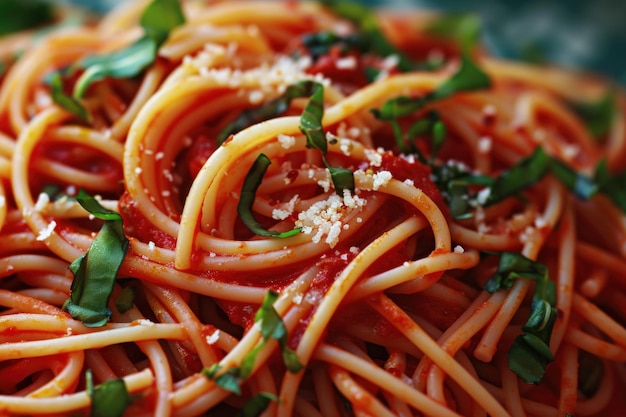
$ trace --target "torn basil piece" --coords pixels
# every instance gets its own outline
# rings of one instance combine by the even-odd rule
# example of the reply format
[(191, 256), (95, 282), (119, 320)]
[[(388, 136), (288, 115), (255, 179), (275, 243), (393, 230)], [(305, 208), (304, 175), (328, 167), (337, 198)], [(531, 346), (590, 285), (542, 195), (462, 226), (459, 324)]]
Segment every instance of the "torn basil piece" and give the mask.
[(68, 95), (63, 92), (63, 84), (61, 79), (61, 75), (56, 71), (50, 78), (51, 95), (54, 103), (55, 103), (60, 107), (66, 110), (80, 119), (84, 121), (89, 121), (90, 117), (89, 113), (79, 100), (73, 97)]
[(360, 53), (364, 53), (369, 51), (371, 47), (371, 40), (365, 35), (361, 33), (349, 34), (345, 36), (341, 36), (329, 31), (323, 31), (304, 35), (301, 38), (302, 46), (306, 49), (313, 60), (317, 60), (321, 56), (327, 54), (334, 48), (339, 48), (342, 53), (347, 53), (350, 51), (356, 51)]
[(121, 417), (132, 400), (125, 383), (122, 378), (108, 380), (101, 384), (94, 387), (92, 373), (88, 369), (85, 376), (86, 380), (86, 390), (88, 395), (91, 399), (91, 417)]
[(124, 288), (117, 298), (115, 302), (116, 307), (119, 312), (123, 313), (131, 309), (133, 306), (137, 290), (135, 286), (129, 286)]
[(520, 278), (528, 278), (538, 280), (547, 280), (548, 269), (546, 265), (540, 263), (532, 260), (519, 253), (513, 252), (501, 252), (497, 272), (489, 279), (484, 288), (488, 292), (493, 293), (499, 290), (511, 288), (515, 279)]
[(238, 132), (252, 125), (280, 115), (288, 109), (293, 99), (303, 97), (310, 97), (319, 86), (319, 83), (309, 80), (304, 80), (288, 86), (284, 93), (279, 97), (259, 107), (245, 110), (222, 130), (218, 135), (217, 140), (218, 145), (221, 145), (229, 136)]
[(578, 172), (563, 162), (555, 158), (550, 158), (550, 169), (553, 175), (557, 178), (571, 191), (580, 199), (587, 200), (593, 197), (599, 190), (597, 182), (588, 177), (583, 174)]
[(463, 51), (470, 52), (479, 42), (482, 29), (482, 23), (480, 17), (474, 14), (466, 13), (452, 13), (442, 15), (426, 26), (426, 33), (430, 34), (436, 37), (447, 39), (457, 42), (461, 46)]
[(266, 230), (256, 219), (252, 211), (252, 207), (256, 196), (256, 192), (262, 181), (264, 175), (271, 162), (266, 155), (260, 154), (253, 164), (245, 178), (241, 189), (240, 198), (237, 208), (238, 213), (240, 218), (247, 227), (254, 233), (261, 236), (284, 238), (293, 236), (299, 233), (302, 229), (296, 228), (282, 233)]
[(234, 393), (237, 395), (241, 395), (240, 378), (240, 369), (236, 367), (230, 369), (217, 376), (222, 367), (218, 362), (209, 367), (202, 370), (203, 375), (209, 379), (214, 381), (216, 385), (223, 389)]
[(354, 176), (352, 171), (346, 168), (340, 167), (332, 167), (326, 159), (327, 147), (326, 135), (324, 132), (322, 122), (324, 111), (324, 95), (323, 86), (318, 83), (305, 108), (302, 113), (300, 120), (300, 129), (307, 139), (307, 147), (321, 151), (323, 161), (330, 173), (333, 184), (337, 193), (342, 196), (345, 189), (354, 192)]
[(604, 194), (626, 215), (626, 170), (612, 176), (604, 159), (597, 164), (594, 175), (594, 179), (598, 186), (600, 192)]
[(602, 98), (595, 102), (570, 102), (570, 106), (584, 122), (589, 132), (594, 138), (599, 139), (603, 138), (609, 133), (613, 120), (616, 107), (615, 97), (611, 92), (607, 92)]
[(260, 392), (245, 403), (243, 408), (237, 415), (237, 417), (256, 417), (263, 413), (267, 408), (271, 401), (279, 402), (280, 400), (277, 396), (271, 393), (267, 392)]
[(72, 317), (81, 321), (88, 327), (99, 327), (105, 325), (111, 316), (111, 312), (108, 305), (118, 271), (125, 257), (128, 247), (128, 241), (123, 232), (121, 216), (118, 214), (103, 207), (92, 197), (81, 190), (75, 199), (88, 211), (96, 217), (105, 221), (101, 229), (94, 239), (88, 251), (72, 263), (69, 268), (74, 276), (71, 286), (71, 295), (65, 302), (63, 307)]
[(74, 98), (81, 98), (92, 83), (107, 78), (131, 78), (138, 75), (155, 61), (159, 48), (167, 39), (171, 30), (185, 22), (183, 13), (177, 0), (152, 0), (143, 13), (140, 19), (144, 32), (143, 36), (127, 48), (107, 54), (91, 56), (80, 62), (79, 67), (85, 70), (75, 84), (73, 94)]
[(0, 36), (7, 35), (16, 32), (31, 29), (45, 24), (52, 23), (54, 19), (54, 7), (52, 2), (37, 0), (2, 0), (0, 3)]

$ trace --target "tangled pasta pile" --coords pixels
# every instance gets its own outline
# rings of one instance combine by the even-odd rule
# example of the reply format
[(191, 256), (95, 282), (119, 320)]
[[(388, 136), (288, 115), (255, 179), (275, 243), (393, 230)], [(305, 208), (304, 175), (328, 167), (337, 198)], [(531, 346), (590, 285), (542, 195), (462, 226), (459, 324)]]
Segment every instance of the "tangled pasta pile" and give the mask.
[(400, 13), (376, 11), (351, 3), (255, 1), (214, 2), (156, 0), (127, 2), (95, 23), (41, 32), (21, 32), (0, 37), (0, 59), (4, 64), (0, 103), (0, 415), (66, 415), (77, 412), (100, 416), (138, 415), (347, 416), (619, 416), (625, 412), (626, 345), (626, 139), (624, 96), (615, 85), (585, 74), (493, 58), (478, 42), (479, 25), (473, 16), (444, 16), (418, 11)]

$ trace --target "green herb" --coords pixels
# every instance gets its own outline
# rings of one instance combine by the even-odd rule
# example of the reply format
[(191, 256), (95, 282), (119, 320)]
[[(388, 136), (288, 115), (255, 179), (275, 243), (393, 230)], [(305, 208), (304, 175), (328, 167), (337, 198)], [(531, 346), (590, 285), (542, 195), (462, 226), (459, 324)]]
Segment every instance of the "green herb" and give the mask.
[(85, 69), (75, 84), (73, 94), (74, 98), (81, 98), (92, 83), (108, 77), (113, 78), (130, 78), (138, 75), (147, 67), (155, 61), (159, 47), (166, 41), (171, 30), (185, 22), (183, 13), (177, 0), (153, 0), (144, 11), (141, 17), (141, 24), (144, 30), (144, 35), (134, 43), (122, 50), (113, 52), (108, 54), (91, 56), (79, 63), (79, 67)]
[(479, 41), (482, 28), (482, 23), (479, 17), (473, 14), (459, 13), (445, 14), (429, 24), (426, 29), (426, 33), (442, 38), (449, 39), (458, 42), (461, 46), (463, 51), (470, 52)]
[(493, 183), (489, 188), (490, 190), (486, 199), (481, 205), (486, 206), (492, 205), (518, 193), (539, 181), (547, 173), (550, 166), (550, 158), (541, 147), (537, 147), (533, 153), (527, 157), (522, 159), (514, 166), (497, 177)]
[(379, 55), (385, 57), (394, 55), (398, 57), (398, 68), (402, 71), (409, 71), (413, 69), (414, 65), (405, 55), (389, 42), (378, 26), (378, 22), (375, 13), (368, 7), (355, 2), (345, 1), (321, 0), (321, 3), (330, 8), (335, 13), (341, 17), (351, 21), (358, 27), (362, 34), (367, 38), (372, 50)]
[(435, 101), (440, 100), (461, 92), (472, 91), (491, 87), (491, 79), (474, 63), (469, 55), (463, 54), (461, 60), (461, 64), (457, 72), (440, 85), (437, 89), (426, 95), (421, 97), (412, 97), (402, 96), (391, 99), (385, 102), (380, 109), (373, 109), (372, 112), (379, 120), (390, 121), (395, 120), (409, 115), (417, 111), (422, 109), (427, 105)]
[(371, 46), (370, 40), (366, 35), (359, 33), (349, 34), (345, 36), (341, 36), (329, 31), (322, 31), (304, 35), (301, 38), (302, 46), (307, 49), (311, 58), (315, 61), (321, 56), (329, 53), (334, 48), (339, 48), (342, 53), (347, 53), (350, 51), (355, 51), (360, 53), (364, 53), (370, 50)]
[(91, 399), (91, 417), (119, 417), (123, 415), (126, 409), (132, 400), (125, 383), (123, 379), (112, 379), (94, 387), (92, 374), (90, 370), (86, 371), (86, 390), (88, 395)]
[(575, 112), (582, 118), (590, 134), (595, 138), (602, 138), (606, 136), (610, 130), (616, 109), (616, 104), (614, 95), (609, 92), (596, 102), (571, 102), (570, 105)]
[(54, 8), (51, 2), (46, 1), (32, 0), (27, 1), (23, 0), (2, 0), (0, 3), (0, 36), (20, 31), (34, 28), (52, 22), (54, 18)]
[(222, 367), (218, 363), (214, 363), (210, 368), (202, 370), (202, 373), (209, 379), (215, 381), (216, 385), (223, 389), (234, 393), (237, 395), (241, 395), (240, 378), (240, 368), (236, 367), (230, 369), (218, 375), (217, 375)]
[(622, 212), (626, 214), (626, 171), (612, 175), (609, 171), (605, 160), (601, 160), (597, 166), (594, 175), (594, 180), (598, 185), (599, 191), (607, 196)]
[(63, 84), (61, 79), (61, 75), (58, 72), (54, 72), (50, 80), (51, 93), (53, 101), (62, 108), (84, 121), (89, 121), (90, 117), (88, 112), (81, 102), (75, 98), (64, 93), (63, 90)]
[(273, 305), (278, 297), (277, 293), (270, 290), (267, 293), (260, 307), (255, 316), (255, 322), (260, 323), (260, 331), (264, 341), (271, 339), (277, 340), (279, 343), (284, 362), (288, 370), (293, 373), (299, 372), (304, 366), (298, 360), (295, 352), (288, 347), (288, 337), (287, 330), (282, 319), (274, 308)]
[(266, 410), (269, 405), (271, 401), (279, 402), (279, 398), (275, 395), (271, 393), (267, 392), (260, 392), (245, 403), (243, 408), (237, 415), (237, 417), (257, 417)]
[(299, 233), (301, 229), (297, 228), (281, 233), (267, 230), (256, 219), (252, 211), (252, 207), (255, 199), (256, 192), (262, 181), (264, 175), (271, 163), (270, 159), (265, 154), (260, 154), (255, 161), (249, 171), (244, 180), (240, 194), (240, 199), (237, 208), (239, 216), (245, 225), (254, 233), (261, 236), (284, 238), (293, 236)]
[(131, 309), (133, 305), (137, 290), (135, 286), (126, 286), (119, 295), (115, 302), (116, 307), (119, 312), (123, 313)]
[(557, 178), (571, 191), (580, 199), (584, 200), (588, 200), (594, 196), (599, 190), (599, 186), (597, 182), (590, 178), (578, 172), (563, 162), (555, 158), (550, 158), (550, 169), (553, 175)]
[(305, 135), (307, 139), (307, 147), (321, 151), (323, 163), (328, 168), (336, 191), (339, 195), (343, 196), (343, 191), (347, 189), (354, 192), (354, 177), (352, 171), (346, 168), (340, 167), (331, 167), (326, 159), (327, 147), (326, 135), (323, 130), (322, 120), (324, 111), (323, 86), (318, 83), (316, 88), (310, 98), (300, 118), (300, 129)]
[(86, 253), (74, 261), (69, 267), (74, 276), (71, 288), (71, 294), (62, 307), (73, 317), (83, 322), (86, 326), (97, 327), (105, 325), (111, 315), (108, 305), (118, 271), (124, 259), (128, 246), (128, 241), (124, 235), (122, 227), (122, 220), (120, 215), (103, 207), (91, 196), (81, 190), (76, 198), (81, 205), (97, 218), (104, 220), (104, 224)]
[(289, 86), (281, 96), (259, 107), (246, 110), (242, 112), (220, 132), (217, 138), (218, 145), (221, 145), (229, 136), (242, 130), (252, 125), (277, 116), (285, 112), (289, 107), (292, 100), (301, 97), (307, 97), (311, 96), (314, 90), (320, 85), (314, 81), (306, 80), (295, 83)]
[(523, 278), (536, 280), (535, 289), (531, 305), (531, 313), (526, 323), (522, 328), (523, 334), (516, 338), (508, 353), (508, 367), (525, 382), (536, 384), (540, 383), (545, 373), (546, 366), (553, 361), (554, 357), (549, 347), (550, 338), (557, 314), (555, 306), (556, 302), (556, 291), (554, 282), (549, 280), (547, 266), (532, 260), (518, 253), (508, 252), (501, 253), (497, 272), (490, 278), (485, 286), (485, 290), (492, 293), (501, 289), (510, 289), (515, 279)]
[(605, 374), (603, 361), (597, 356), (582, 349), (578, 351), (578, 359), (579, 363), (578, 372), (578, 390), (587, 398), (593, 397), (596, 393), (603, 379)]

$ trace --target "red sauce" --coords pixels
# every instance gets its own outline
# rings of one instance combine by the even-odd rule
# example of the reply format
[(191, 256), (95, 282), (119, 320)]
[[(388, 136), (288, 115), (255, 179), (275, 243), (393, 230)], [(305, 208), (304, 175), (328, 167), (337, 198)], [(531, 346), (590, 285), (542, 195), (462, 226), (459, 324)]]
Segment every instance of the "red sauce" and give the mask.
[(126, 191), (121, 197), (119, 201), (120, 214), (122, 215), (124, 231), (127, 236), (134, 237), (144, 242), (153, 242), (159, 247), (170, 249), (174, 249), (176, 245), (175, 239), (152, 224), (148, 220), (139, 210), (136, 203)]
[(418, 161), (410, 162), (406, 159), (393, 155), (390, 151), (382, 155), (381, 170), (385, 170), (391, 172), (394, 178), (401, 181), (409, 180), (413, 181), (415, 187), (419, 188), (441, 208), (445, 208), (446, 206), (443, 199), (436, 186), (430, 178), (431, 171), (429, 166), (423, 164)]

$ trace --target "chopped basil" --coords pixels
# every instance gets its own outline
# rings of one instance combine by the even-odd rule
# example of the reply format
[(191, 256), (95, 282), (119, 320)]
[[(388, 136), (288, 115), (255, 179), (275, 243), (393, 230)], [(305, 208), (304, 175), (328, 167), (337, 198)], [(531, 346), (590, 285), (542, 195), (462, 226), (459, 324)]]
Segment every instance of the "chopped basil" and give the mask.
[(601, 160), (597, 166), (594, 175), (594, 179), (598, 185), (599, 191), (607, 196), (622, 212), (626, 214), (626, 171), (623, 171), (612, 176), (609, 171), (605, 160)]
[(51, 94), (54, 102), (55, 103), (72, 114), (85, 121), (89, 121), (90, 117), (88, 112), (79, 100), (73, 97), (68, 95), (63, 92), (63, 86), (61, 76), (58, 72), (54, 72), (50, 79)]
[(0, 3), (0, 36), (7, 35), (11, 33), (34, 28), (46, 24), (51, 23), (54, 19), (54, 8), (52, 3), (48, 1), (32, 0), (27, 1), (23, 0), (2, 0)]
[(73, 96), (80, 99), (92, 83), (108, 77), (113, 78), (130, 78), (138, 75), (147, 67), (153, 63), (157, 56), (158, 49), (167, 39), (171, 30), (185, 22), (183, 13), (177, 0), (153, 0), (146, 8), (141, 17), (141, 24), (144, 30), (144, 35), (134, 43), (122, 50), (106, 54), (88, 57), (79, 63), (79, 67), (85, 70), (74, 86)]
[(469, 55), (463, 54), (461, 58), (461, 64), (458, 70), (449, 78), (433, 91), (425, 96), (417, 97), (412, 97), (402, 96), (391, 99), (385, 102), (380, 109), (373, 109), (372, 112), (379, 120), (390, 121), (407, 116), (423, 108), (432, 102), (446, 98), (460, 92), (477, 90), (491, 87), (491, 81), (487, 74), (481, 70), (479, 66), (473, 62)]
[(335, 13), (341, 17), (354, 23), (368, 40), (372, 50), (379, 55), (383, 57), (394, 56), (398, 57), (398, 68), (402, 71), (409, 71), (413, 69), (413, 64), (405, 55), (389, 42), (378, 26), (378, 22), (375, 14), (369, 7), (355, 2), (345, 1), (321, 0), (320, 2), (331, 9)]
[(126, 286), (119, 295), (115, 302), (116, 307), (119, 312), (123, 313), (131, 309), (133, 305), (137, 290), (135, 286)]
[(91, 417), (119, 417), (123, 415), (126, 409), (132, 400), (125, 383), (121, 378), (109, 380), (99, 385), (94, 387), (92, 373), (88, 369), (85, 376), (86, 380), (86, 390), (88, 395), (91, 399)]
[(324, 164), (328, 168), (336, 191), (339, 195), (343, 195), (343, 191), (347, 189), (354, 192), (354, 179), (353, 172), (346, 168), (330, 166), (326, 159), (327, 147), (326, 135), (323, 130), (322, 120), (324, 111), (323, 86), (318, 83), (316, 88), (310, 98), (300, 118), (300, 129), (305, 135), (307, 139), (307, 147), (321, 151)]
[(230, 369), (218, 375), (217, 375), (222, 366), (215, 362), (211, 367), (203, 369), (202, 372), (208, 379), (215, 381), (216, 385), (223, 389), (234, 393), (237, 395), (241, 395), (240, 378), (240, 369), (236, 367)]
[(458, 42), (461, 46), (463, 51), (470, 52), (479, 41), (482, 28), (482, 24), (481, 20), (477, 15), (468, 13), (452, 13), (445, 14), (430, 23), (426, 29), (426, 33), (442, 38), (449, 39)]
[(595, 138), (599, 139), (605, 137), (610, 130), (616, 108), (615, 98), (613, 94), (609, 92), (596, 102), (571, 102), (570, 105), (575, 112), (582, 118), (590, 134)]
[(244, 180), (240, 194), (240, 199), (237, 208), (239, 216), (245, 225), (253, 232), (258, 235), (263, 236), (283, 238), (293, 236), (299, 233), (301, 229), (297, 227), (286, 232), (281, 233), (265, 229), (256, 219), (252, 211), (252, 207), (255, 199), (256, 192), (261, 183), (263, 177), (268, 168), (271, 163), (270, 159), (264, 154), (259, 154), (249, 171)]
[(490, 190), (486, 199), (481, 205), (486, 206), (494, 204), (518, 193), (539, 181), (548, 171), (550, 162), (550, 158), (541, 147), (537, 147), (533, 153), (525, 158), (521, 159), (518, 163), (495, 179), (493, 183), (489, 188)]
[(287, 330), (282, 319), (274, 309), (273, 305), (278, 297), (277, 293), (270, 290), (267, 293), (260, 307), (255, 316), (255, 322), (260, 323), (260, 331), (265, 341), (272, 339), (277, 340), (279, 343), (284, 362), (288, 370), (293, 373), (299, 372), (304, 366), (298, 360), (294, 351), (287, 346), (288, 338)]
[(237, 415), (237, 417), (257, 417), (266, 410), (269, 405), (271, 401), (279, 402), (279, 398), (275, 395), (271, 393), (267, 392), (260, 392), (245, 403), (241, 411)]
[(554, 282), (549, 280), (547, 266), (527, 258), (521, 254), (512, 252), (502, 252), (500, 256), (497, 272), (489, 279), (485, 286), (485, 290), (492, 293), (501, 289), (510, 289), (515, 279), (523, 278), (536, 280), (535, 289), (531, 305), (531, 313), (526, 323), (522, 328), (523, 334), (516, 338), (508, 353), (508, 367), (526, 383), (538, 384), (543, 378), (547, 364), (555, 360), (549, 346), (550, 338), (557, 314), (555, 306), (556, 302), (556, 291)]
[(122, 220), (120, 215), (103, 207), (91, 196), (81, 190), (76, 198), (81, 205), (97, 218), (104, 220), (104, 224), (86, 253), (74, 261), (69, 267), (74, 276), (71, 288), (71, 294), (62, 307), (74, 318), (80, 320), (88, 327), (97, 327), (105, 325), (111, 315), (108, 305), (118, 271), (125, 257), (128, 247), (128, 241), (124, 234), (122, 227)]
[(246, 110), (241, 113), (219, 133), (217, 140), (218, 145), (221, 145), (229, 136), (242, 130), (252, 125), (277, 116), (285, 112), (293, 99), (301, 97), (307, 97), (311, 96), (314, 90), (320, 85), (314, 81), (306, 80), (288, 86), (284, 93), (279, 97), (259, 107)]
[(597, 182), (590, 178), (578, 172), (563, 162), (555, 158), (550, 158), (550, 169), (553, 175), (557, 178), (570, 190), (579, 198), (583, 200), (587, 200), (593, 197), (599, 190), (599, 186)]
[(342, 53), (346, 53), (350, 51), (356, 51), (362, 53), (369, 51), (371, 47), (370, 39), (362, 33), (349, 34), (345, 36), (341, 36), (329, 31), (322, 31), (304, 35), (301, 38), (302, 46), (307, 49), (311, 58), (315, 61), (321, 56), (329, 53), (334, 48), (339, 48)]

